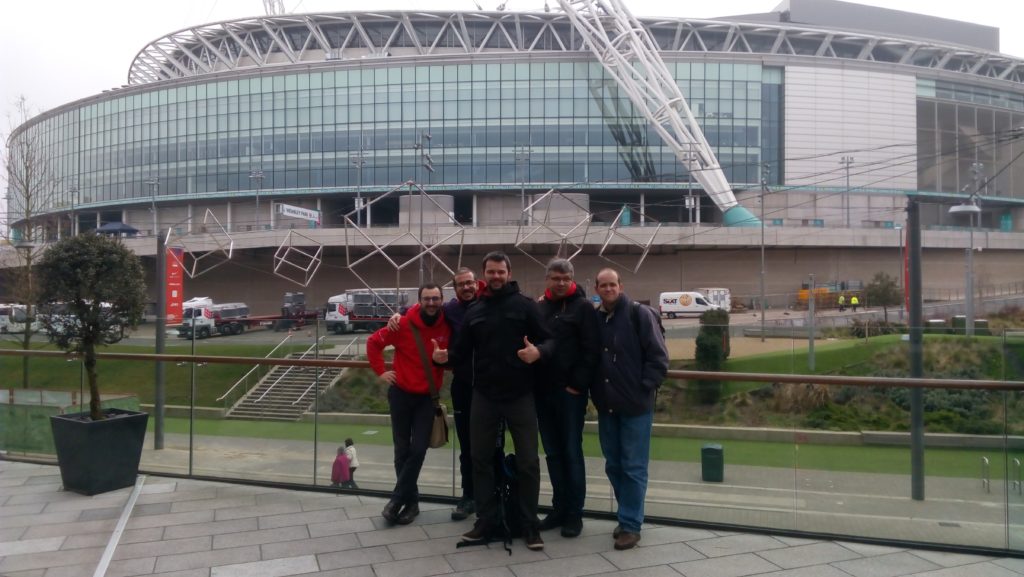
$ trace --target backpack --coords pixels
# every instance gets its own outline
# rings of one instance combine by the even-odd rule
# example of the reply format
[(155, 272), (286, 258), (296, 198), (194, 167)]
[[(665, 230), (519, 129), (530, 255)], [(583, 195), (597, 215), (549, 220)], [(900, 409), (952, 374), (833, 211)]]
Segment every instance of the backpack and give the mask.
[(630, 312), (631, 322), (639, 338), (640, 337), (639, 314), (640, 307), (643, 307), (649, 310), (657, 320), (658, 327), (663, 337), (665, 336), (665, 329), (663, 325), (660, 313), (648, 305), (645, 305), (636, 301), (631, 301), (632, 304)]
[(462, 541), (456, 544), (457, 548), (479, 545), (486, 545), (492, 541), (499, 539), (503, 542), (504, 549), (511, 555), (511, 545), (513, 538), (522, 536), (522, 521), (517, 504), (518, 498), (518, 487), (516, 458), (514, 454), (504, 454), (506, 424), (503, 418), (499, 425), (495, 446), (494, 461), (495, 487), (495, 497), (497, 504), (497, 519), (498, 525), (493, 534), (482, 539), (471, 541)]

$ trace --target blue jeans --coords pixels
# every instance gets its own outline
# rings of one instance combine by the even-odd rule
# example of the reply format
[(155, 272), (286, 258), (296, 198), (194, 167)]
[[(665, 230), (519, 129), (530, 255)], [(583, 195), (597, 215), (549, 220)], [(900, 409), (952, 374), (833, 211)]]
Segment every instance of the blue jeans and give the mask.
[(573, 395), (560, 386), (552, 390), (547, 390), (537, 399), (537, 408), (540, 434), (546, 458), (547, 467), (553, 491), (552, 506), (556, 515), (567, 518), (580, 518), (582, 514), (586, 493), (586, 473), (582, 445), (582, 435), (588, 398), (586, 394)]
[(606, 473), (614, 492), (618, 505), (617, 515), (619, 524), (625, 532), (640, 533), (644, 517), (644, 503), (647, 486), (650, 443), (653, 421), (653, 411), (637, 416), (626, 416), (616, 413), (601, 412), (598, 416), (599, 438), (603, 454), (606, 460)]

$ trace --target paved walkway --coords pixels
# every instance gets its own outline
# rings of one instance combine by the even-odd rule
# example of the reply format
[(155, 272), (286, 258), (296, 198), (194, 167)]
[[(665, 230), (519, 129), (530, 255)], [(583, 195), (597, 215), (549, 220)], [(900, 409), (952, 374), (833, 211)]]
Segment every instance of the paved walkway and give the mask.
[(143, 476), (135, 489), (124, 489), (93, 497), (62, 492), (56, 466), (0, 461), (0, 575), (7, 577), (50, 577), (159, 575), (166, 577), (280, 577), (293, 575), (407, 577), (451, 574), (482, 577), (509, 577), (603, 575), (714, 577), (766, 576), (779, 577), (1018, 577), (1024, 574), (1024, 560), (925, 551), (849, 543), (675, 527), (645, 526), (640, 547), (619, 553), (612, 548), (612, 521), (586, 519), (582, 537), (564, 540), (554, 532), (545, 532), (546, 548), (534, 553), (517, 540), (510, 556), (500, 547), (455, 549), (459, 534), (470, 528), (470, 521), (451, 522), (447, 505), (423, 503), (421, 516), (410, 526), (388, 528), (379, 514), (384, 502), (381, 498), (254, 487), (223, 483)]

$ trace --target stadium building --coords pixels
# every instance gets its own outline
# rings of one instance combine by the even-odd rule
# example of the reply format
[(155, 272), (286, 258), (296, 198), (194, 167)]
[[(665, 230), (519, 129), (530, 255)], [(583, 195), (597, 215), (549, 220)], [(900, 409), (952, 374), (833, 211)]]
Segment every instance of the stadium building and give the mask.
[[(976, 283), (995, 290), (1021, 280), (1024, 238), (1024, 59), (1001, 54), (996, 28), (830, 0), (789, 0), (770, 12), (703, 20), (641, 17), (722, 166), (740, 204), (761, 220), (727, 227), (721, 213), (591, 52), (563, 12), (348, 12), (269, 16), (213, 23), (172, 32), (142, 48), (130, 66), (127, 85), (44, 112), (16, 130), (11, 142), (36, 138), (53, 176), (55, 195), (31, 215), (31, 225), (47, 240), (120, 222), (141, 231), (125, 241), (147, 259), (157, 251), (153, 231), (168, 228), (192, 250), (206, 248), (226, 231), (235, 246), (231, 263), (188, 282), (185, 294), (246, 301), (255, 309), (274, 307), (294, 284), (274, 274), (274, 253), (284, 244), (323, 245), (323, 263), (306, 289), (315, 302), (366, 281), (394, 285), (395, 269), (379, 255), (350, 270), (354, 258), (386, 244), (393, 261), (403, 264), (417, 253), (419, 238), (452, 267), (459, 256), (473, 267), (487, 250), (504, 249), (513, 256), (517, 277), (534, 293), (541, 287), (541, 269), (516, 250), (517, 246), (541, 262), (561, 248), (579, 252), (577, 277), (588, 280), (609, 259), (626, 272), (627, 291), (648, 300), (661, 291), (724, 285), (746, 301), (757, 295), (762, 242), (767, 248), (767, 293), (781, 306), (813, 272), (818, 282), (866, 282), (878, 271), (898, 276), (907, 198), (915, 195), (922, 204), (925, 288), (963, 291), (964, 250), (974, 238)], [(948, 208), (967, 201), (972, 192), (981, 211), (972, 225)], [(281, 204), (318, 211), (319, 222), (281, 214)], [(402, 269), (401, 284), (417, 284), (416, 264)], [(440, 270), (431, 259), (426, 275)]]

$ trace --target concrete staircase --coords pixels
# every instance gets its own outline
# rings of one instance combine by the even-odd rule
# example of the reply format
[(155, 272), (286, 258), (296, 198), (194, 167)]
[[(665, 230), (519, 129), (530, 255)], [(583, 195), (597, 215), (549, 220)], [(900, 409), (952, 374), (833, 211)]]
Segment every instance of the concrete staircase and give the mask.
[[(339, 368), (283, 366), (275, 366), (245, 395), (227, 412), (226, 418), (233, 419), (286, 421), (297, 421), (313, 405), (315, 396), (336, 383), (341, 377), (345, 369)], [(294, 353), (286, 357), (290, 359), (312, 358), (301, 353)], [(319, 386), (313, 386), (319, 374)], [(326, 358), (335, 359), (331, 356)]]

